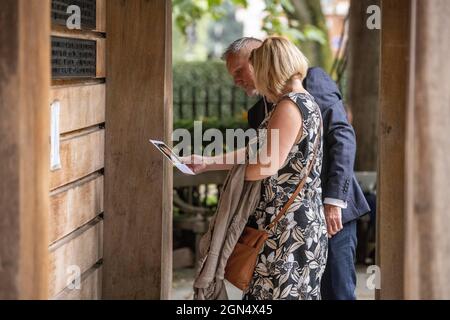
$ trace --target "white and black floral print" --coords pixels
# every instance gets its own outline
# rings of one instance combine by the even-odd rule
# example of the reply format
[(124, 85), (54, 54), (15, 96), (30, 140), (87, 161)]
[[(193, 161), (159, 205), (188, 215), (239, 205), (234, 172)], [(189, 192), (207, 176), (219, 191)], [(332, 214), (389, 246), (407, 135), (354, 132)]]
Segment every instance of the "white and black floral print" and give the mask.
[[(327, 233), (321, 197), (321, 184), (320, 177), (322, 162), (322, 147), (321, 145), (312, 170), (303, 189), (290, 207), (286, 214), (269, 234), (270, 236), (259, 256), (251, 285), (244, 294), (243, 300), (262, 299), (280, 299), (297, 300), (320, 299), (320, 286), (321, 278), (325, 268), (327, 256)], [(257, 208), (248, 221), (248, 226), (255, 228), (264, 229), (276, 216), (293, 193), (306, 172), (309, 164), (313, 157), (314, 145), (320, 130), (321, 117), (319, 108), (311, 95), (303, 93), (292, 93), (287, 95), (300, 109), (303, 119), (303, 133), (299, 143), (293, 146), (284, 164), (277, 174), (262, 180), (261, 200)], [(261, 124), (260, 129), (265, 129), (273, 110)], [(264, 139), (263, 134), (259, 139)]]

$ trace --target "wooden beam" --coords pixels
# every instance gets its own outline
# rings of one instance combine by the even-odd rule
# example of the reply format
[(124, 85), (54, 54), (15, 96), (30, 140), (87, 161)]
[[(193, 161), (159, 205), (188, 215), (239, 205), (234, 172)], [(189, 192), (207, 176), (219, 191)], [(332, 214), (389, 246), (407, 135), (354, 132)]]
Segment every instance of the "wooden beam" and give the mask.
[(380, 30), (366, 28), (366, 22), (368, 18), (367, 8), (373, 5), (380, 6), (380, 0), (352, 0), (349, 13), (349, 42), (348, 49), (350, 58), (348, 67), (349, 81), (349, 87), (348, 102), (352, 112), (353, 118), (352, 124), (356, 133), (357, 151), (355, 162), (355, 168), (359, 171), (376, 171), (377, 161), (377, 124), (379, 101), (380, 35)]
[(106, 76), (106, 39), (97, 39), (97, 48), (96, 53), (97, 51), (96, 62), (96, 77), (99, 78), (105, 78)]
[(382, 0), (381, 62), (381, 76), (379, 126), (378, 160), (377, 217), (377, 264), (381, 270), (381, 291), (377, 292), (377, 297), (381, 299), (404, 299), (404, 275), (405, 203), (404, 193), (405, 189), (405, 151), (406, 137), (405, 116), (408, 102), (410, 51), (411, 0)]
[(448, 195), (450, 160), (448, 153), (450, 149), (450, 137), (448, 133), (450, 122), (450, 72), (450, 63), (448, 56), (450, 49), (450, 39), (447, 34), (450, 29), (450, 2), (445, 0), (416, 0), (412, 2), (415, 7), (414, 40), (415, 46), (411, 61), (412, 66), (410, 98), (407, 127), (408, 139), (406, 146), (407, 150), (407, 220), (405, 278), (405, 297), (409, 299), (450, 299), (450, 234), (448, 230), (450, 215), (448, 208)]
[(48, 295), (48, 246), (49, 178), (49, 118), (50, 62), (50, 2), (46, 0), (33, 1), (25, 0), (5, 0), (1, 2), (0, 19), (0, 155), (1, 162), (0, 174), (0, 299), (46, 299)]
[(382, 270), (380, 299), (450, 299), (450, 289), (447, 285), (450, 281), (450, 234), (447, 227), (450, 216), (448, 209), (448, 180), (450, 140), (448, 133), (450, 114), (450, 94), (448, 88), (450, 81), (450, 63), (447, 57), (450, 50), (450, 39), (442, 36), (443, 30), (449, 30), (450, 2), (443, 0), (430, 1), (420, 0), (383, 0), (381, 108), (380, 121), (381, 128), (380, 143), (380, 182), (378, 196), (378, 263)]
[(142, 0), (128, 1), (110, 0), (107, 6), (107, 64), (108, 68), (106, 120), (105, 181), (105, 228), (103, 280), (103, 298), (108, 299), (168, 299), (171, 286), (172, 252), (172, 176), (171, 168), (160, 155), (153, 149), (148, 140), (152, 138), (170, 140), (172, 125), (171, 48), (171, 1), (160, 0), (148, 1)]
[(97, 22), (96, 31), (101, 32), (106, 32), (106, 6), (107, 1), (105, 0), (96, 0), (96, 20)]
[[(170, 299), (172, 287), (173, 269), (173, 165), (164, 160), (163, 165), (162, 204), (162, 212), (161, 223), (162, 227), (161, 262), (160, 261), (161, 274), (160, 299)], [(161, 12), (165, 21), (165, 31), (164, 48), (165, 52), (164, 87), (164, 100), (163, 107), (164, 121), (163, 130), (164, 140), (172, 146), (173, 122), (173, 80), (172, 76), (173, 72), (172, 61), (172, 1), (164, 1), (165, 5), (164, 12)]]

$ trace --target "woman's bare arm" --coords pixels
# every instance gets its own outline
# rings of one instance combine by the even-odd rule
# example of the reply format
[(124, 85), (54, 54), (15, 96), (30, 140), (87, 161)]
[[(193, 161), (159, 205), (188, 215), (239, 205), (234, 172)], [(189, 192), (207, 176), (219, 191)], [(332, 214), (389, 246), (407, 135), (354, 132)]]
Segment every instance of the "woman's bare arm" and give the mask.
[(189, 167), (197, 174), (210, 171), (230, 170), (235, 164), (240, 163), (245, 163), (245, 147), (236, 151), (212, 157), (205, 157), (198, 155), (194, 155), (190, 157), (184, 157), (180, 160)]
[[(300, 136), (302, 127), (302, 117), (299, 109), (291, 100), (283, 100), (278, 104), (269, 121), (267, 129), (267, 135), (266, 146), (263, 146), (263, 150), (268, 150), (265, 152), (259, 152), (257, 158), (247, 165), (245, 177), (246, 181), (256, 181), (264, 179), (277, 173), (286, 160), (288, 155), (294, 144)], [(208, 171), (230, 170), (236, 163), (243, 163), (243, 158), (245, 161), (245, 147), (236, 151), (212, 157), (193, 156), (189, 158), (184, 158), (185, 162), (196, 173), (200, 173)], [(273, 130), (279, 134), (272, 135)]]
[[(249, 181), (255, 181), (264, 179), (277, 173), (286, 160), (288, 155), (295, 143), (300, 137), (302, 130), (302, 116), (300, 111), (293, 101), (285, 99), (281, 101), (277, 106), (272, 115), (269, 121), (267, 129), (267, 146), (262, 149), (266, 148), (267, 152), (260, 152), (257, 159), (256, 163), (247, 165), (245, 180)], [(273, 134), (278, 131), (278, 136)]]
[(207, 171), (229, 170), (236, 164), (241, 163), (243, 164), (245, 160), (245, 148), (242, 148), (235, 151), (213, 157), (209, 157), (205, 158), (207, 164)]

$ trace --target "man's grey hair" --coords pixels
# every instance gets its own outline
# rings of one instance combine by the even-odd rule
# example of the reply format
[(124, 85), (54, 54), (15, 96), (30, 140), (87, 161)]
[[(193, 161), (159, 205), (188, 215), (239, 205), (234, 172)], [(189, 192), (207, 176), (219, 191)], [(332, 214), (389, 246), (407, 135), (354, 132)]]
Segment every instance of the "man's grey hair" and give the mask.
[(244, 50), (249, 51), (254, 48), (258, 47), (262, 44), (262, 40), (256, 38), (250, 37), (244, 37), (237, 40), (230, 44), (222, 56), (222, 60), (226, 61), (229, 57), (231, 55), (238, 54), (242, 52)]

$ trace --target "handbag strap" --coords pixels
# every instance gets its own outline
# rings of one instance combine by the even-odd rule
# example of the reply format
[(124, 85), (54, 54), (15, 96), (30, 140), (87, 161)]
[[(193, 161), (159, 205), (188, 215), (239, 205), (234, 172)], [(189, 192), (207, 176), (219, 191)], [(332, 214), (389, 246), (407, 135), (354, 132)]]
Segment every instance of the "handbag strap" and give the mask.
[(313, 158), (311, 160), (310, 164), (309, 164), (307, 173), (298, 186), (288, 201), (281, 210), (276, 217), (265, 229), (267, 231), (271, 230), (279, 221), (286, 213), (289, 208), (303, 188), (311, 172), (318, 154), (320, 145), (322, 131), (323, 129), (322, 119), (320, 117), (320, 131), (319, 131), (315, 142)]

